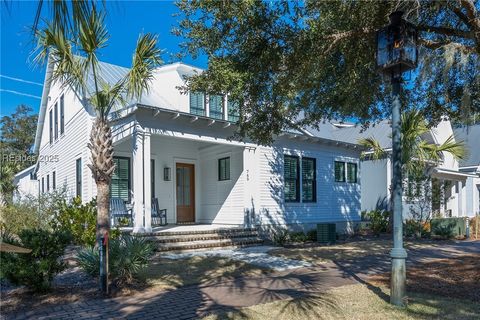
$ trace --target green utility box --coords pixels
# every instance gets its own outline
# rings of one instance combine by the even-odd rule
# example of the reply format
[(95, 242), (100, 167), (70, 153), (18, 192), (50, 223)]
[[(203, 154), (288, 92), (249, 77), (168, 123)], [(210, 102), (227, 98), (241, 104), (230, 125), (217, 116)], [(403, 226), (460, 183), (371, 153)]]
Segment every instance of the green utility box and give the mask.
[(326, 244), (334, 244), (336, 240), (336, 224), (334, 223), (320, 223), (322, 224), (317, 224), (317, 240), (319, 243)]

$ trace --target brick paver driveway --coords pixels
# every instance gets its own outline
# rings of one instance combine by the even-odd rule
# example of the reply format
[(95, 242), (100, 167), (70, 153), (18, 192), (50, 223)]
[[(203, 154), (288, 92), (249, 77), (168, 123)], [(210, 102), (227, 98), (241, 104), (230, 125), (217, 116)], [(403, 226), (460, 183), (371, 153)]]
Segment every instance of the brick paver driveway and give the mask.
[(83, 300), (79, 302), (41, 307), (34, 310), (19, 310), (14, 313), (3, 315), (7, 319), (167, 319), (195, 319), (213, 312), (233, 310), (237, 308), (283, 299), (300, 297), (324, 291), (337, 286), (355, 283), (354, 279), (340, 271), (334, 264), (326, 264), (321, 267), (296, 269), (292, 271), (277, 272), (268, 276), (253, 278), (239, 278), (235, 280), (204, 285), (185, 286), (175, 290), (161, 291), (150, 289), (144, 292), (127, 297)]
[[(92, 298), (73, 303), (58, 304), (40, 307), (33, 310), (18, 310), (14, 313), (1, 315), (6, 319), (141, 319), (195, 319), (213, 312), (234, 310), (242, 307), (284, 299), (301, 297), (323, 292), (331, 288), (363, 281), (368, 274), (388, 271), (390, 267), (390, 260), (387, 253), (379, 256), (364, 256), (348, 260), (341, 260), (330, 263), (323, 263), (319, 266), (279, 272), (256, 278), (245, 277), (230, 281), (212, 283), (199, 285), (186, 286), (175, 290), (163, 291), (153, 288), (131, 296), (104, 299)], [(443, 243), (435, 246), (410, 250), (407, 264), (412, 265), (430, 259), (454, 257), (461, 254), (480, 253), (480, 241), (448, 244)]]

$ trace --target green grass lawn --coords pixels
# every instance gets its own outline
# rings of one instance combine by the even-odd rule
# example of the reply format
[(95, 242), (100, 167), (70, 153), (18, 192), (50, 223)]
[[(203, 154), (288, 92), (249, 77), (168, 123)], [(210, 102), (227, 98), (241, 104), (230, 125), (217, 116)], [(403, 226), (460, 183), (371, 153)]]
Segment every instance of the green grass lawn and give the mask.
[(175, 288), (186, 285), (197, 284), (208, 284), (224, 280), (233, 279), (242, 276), (257, 276), (271, 272), (271, 270), (252, 265), (245, 262), (219, 257), (210, 257), (196, 256), (185, 259), (168, 259), (158, 256), (153, 259), (149, 265), (139, 276), (140, 280), (144, 281), (149, 285), (155, 286), (161, 288)]
[(237, 311), (224, 314), (213, 314), (203, 319), (206, 320), (231, 319), (243, 319), (262, 320), (273, 319), (277, 320), (332, 319), (382, 320), (389, 319), (460, 319), (464, 320), (480, 318), (480, 304), (467, 300), (461, 300), (414, 293), (410, 293), (407, 308), (400, 308), (394, 307), (384, 300), (388, 293), (388, 288), (383, 287), (374, 292), (364, 285), (356, 284), (336, 288), (315, 296), (304, 298), (284, 300), (240, 309)]

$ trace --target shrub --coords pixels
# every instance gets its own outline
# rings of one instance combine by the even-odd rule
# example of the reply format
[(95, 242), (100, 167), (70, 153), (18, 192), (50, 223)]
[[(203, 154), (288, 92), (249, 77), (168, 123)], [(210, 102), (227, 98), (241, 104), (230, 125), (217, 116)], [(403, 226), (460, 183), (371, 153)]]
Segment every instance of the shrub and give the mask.
[(0, 224), (3, 231), (9, 232), (18, 235), (22, 230), (29, 229), (41, 229), (50, 230), (51, 228), (50, 223), (60, 208), (64, 200), (65, 194), (65, 190), (57, 190), (52, 192), (43, 194), (39, 197), (29, 196), (22, 198), (15, 202), (1, 208)]
[(281, 228), (277, 228), (279, 229), (273, 229), (271, 232), (271, 236), (272, 242), (276, 245), (282, 246), (289, 241), (289, 233), (287, 229)]
[(389, 224), (389, 218), (390, 214), (388, 211), (374, 210), (367, 213), (367, 216), (370, 222), (370, 227), (373, 233), (378, 237), (380, 233), (385, 232), (386, 232)]
[(307, 235), (307, 239), (311, 241), (317, 241), (317, 230), (315, 229), (311, 229), (313, 230), (309, 230), (306, 235)]
[(453, 231), (453, 227), (450, 225), (438, 225), (433, 231), (433, 233), (441, 238), (446, 239), (450, 239), (454, 237)]
[(93, 200), (83, 205), (80, 198), (76, 197), (69, 204), (64, 200), (58, 213), (51, 225), (56, 229), (62, 230), (71, 234), (73, 242), (76, 244), (84, 246), (94, 246), (96, 241), (96, 201)]
[(480, 230), (477, 230), (477, 222), (479, 227), (480, 227), (480, 216), (476, 216), (476, 217), (470, 219), (469, 222), (470, 238), (475, 239), (477, 236), (478, 234), (478, 238), (476, 239), (480, 238)]
[(420, 238), (424, 229), (424, 227), (422, 223), (413, 219), (410, 219), (405, 221), (404, 226), (404, 231), (406, 236)]
[(289, 237), (292, 242), (305, 242), (309, 240), (307, 236), (304, 232), (300, 231), (298, 232), (293, 232), (289, 234)]
[[(130, 283), (140, 271), (148, 265), (149, 258), (154, 254), (154, 244), (143, 237), (139, 237), (123, 235), (116, 239), (111, 239), (109, 243), (109, 267), (110, 277), (116, 284), (120, 285), (124, 283)], [(77, 257), (77, 260), (81, 268), (90, 275), (96, 277), (99, 275), (99, 269), (100, 261), (98, 248), (91, 246), (80, 251)]]
[(1, 262), (2, 273), (11, 283), (19, 285), (25, 285), (31, 289), (38, 292), (44, 292), (50, 289), (53, 278), (56, 274), (64, 270), (66, 266), (60, 259), (64, 252), (65, 248), (69, 241), (68, 236), (62, 232), (54, 232), (38, 229), (28, 229), (20, 231), (19, 236), (20, 241), (10, 239), (10, 243), (31, 249), (33, 251), (27, 254), (7, 253), (1, 253), (2, 263)]
[[(96, 222), (97, 217), (96, 200), (94, 199), (87, 203), (83, 204), (80, 198), (76, 197), (70, 202), (63, 200), (61, 205), (55, 217), (51, 222), (52, 229), (64, 231), (70, 234), (74, 243), (83, 246), (95, 246), (96, 242)], [(110, 239), (114, 239), (118, 237), (120, 233), (119, 229), (115, 228), (110, 231)]]

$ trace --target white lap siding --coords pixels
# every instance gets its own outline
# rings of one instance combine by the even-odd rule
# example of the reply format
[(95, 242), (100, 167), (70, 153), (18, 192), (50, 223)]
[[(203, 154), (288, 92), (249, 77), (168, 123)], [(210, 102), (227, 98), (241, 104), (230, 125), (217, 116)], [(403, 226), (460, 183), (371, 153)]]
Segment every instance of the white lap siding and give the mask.
[[(259, 164), (258, 171), (260, 218), (262, 224), (312, 225), (319, 222), (350, 222), (360, 220), (360, 182), (359, 153), (351, 150), (326, 146), (319, 144), (284, 141), (280, 140), (272, 147), (259, 147)], [(316, 159), (316, 203), (305, 203), (301, 202), (289, 203), (284, 203), (283, 163), (285, 154)], [(345, 183), (335, 182), (334, 173), (334, 164), (335, 160), (357, 163), (358, 173), (358, 183)]]

